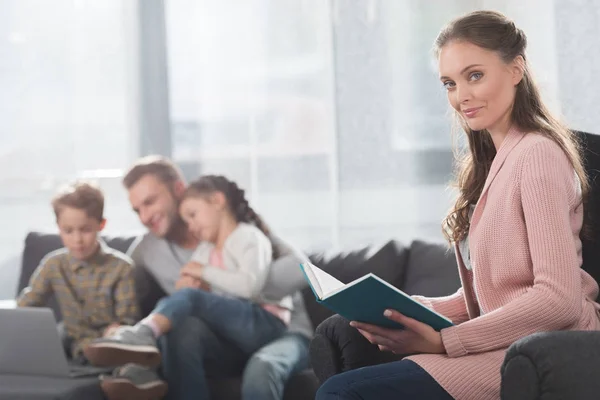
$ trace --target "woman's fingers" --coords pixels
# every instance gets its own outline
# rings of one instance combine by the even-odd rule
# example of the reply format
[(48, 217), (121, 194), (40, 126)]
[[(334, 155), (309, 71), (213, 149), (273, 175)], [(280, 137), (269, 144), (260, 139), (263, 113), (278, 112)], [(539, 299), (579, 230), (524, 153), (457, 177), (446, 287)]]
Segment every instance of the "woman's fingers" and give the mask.
[(358, 329), (369, 333), (375, 335), (392, 339), (397, 335), (399, 331), (397, 330), (385, 328), (369, 324), (352, 321), (350, 325)]
[(406, 316), (394, 310), (387, 310), (384, 312), (384, 316), (391, 320), (402, 324), (405, 328), (410, 330), (424, 337), (432, 328), (425, 324), (412, 318)]

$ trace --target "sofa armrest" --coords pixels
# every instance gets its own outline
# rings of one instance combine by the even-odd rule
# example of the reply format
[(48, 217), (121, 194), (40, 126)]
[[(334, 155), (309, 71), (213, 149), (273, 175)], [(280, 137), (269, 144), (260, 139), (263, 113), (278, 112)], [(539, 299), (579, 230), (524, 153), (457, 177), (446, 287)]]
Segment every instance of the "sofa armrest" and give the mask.
[(600, 332), (594, 331), (562, 331), (537, 333), (521, 339), (510, 346), (501, 369), (502, 378), (501, 389), (501, 399), (526, 400), (542, 399), (547, 400), (570, 399), (586, 400), (597, 399), (600, 392)]

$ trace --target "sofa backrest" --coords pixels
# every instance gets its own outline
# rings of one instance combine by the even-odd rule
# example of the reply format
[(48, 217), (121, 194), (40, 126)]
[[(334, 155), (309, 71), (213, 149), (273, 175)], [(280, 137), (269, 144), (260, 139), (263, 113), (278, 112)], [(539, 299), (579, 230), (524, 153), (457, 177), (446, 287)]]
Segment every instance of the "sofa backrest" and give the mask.
[(404, 280), (400, 288), (409, 295), (420, 295), (430, 297), (435, 297), (446, 296), (455, 293), (461, 285), (455, 253), (446, 243), (433, 243), (420, 240), (416, 240), (411, 243), (409, 252)]
[(577, 132), (582, 142), (584, 163), (590, 184), (590, 192), (584, 210), (585, 215), (584, 219), (587, 230), (582, 236), (582, 248), (583, 264), (582, 268), (588, 272), (596, 281), (600, 283), (600, 135), (596, 135), (583, 132)]

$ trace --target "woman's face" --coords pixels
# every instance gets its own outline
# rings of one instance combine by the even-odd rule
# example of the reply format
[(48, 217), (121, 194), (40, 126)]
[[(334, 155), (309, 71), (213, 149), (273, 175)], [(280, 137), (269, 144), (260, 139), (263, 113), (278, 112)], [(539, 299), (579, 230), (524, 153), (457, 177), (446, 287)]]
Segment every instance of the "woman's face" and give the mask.
[(516, 92), (516, 86), (522, 78), (523, 72), (520, 56), (508, 65), (501, 59), (498, 53), (480, 47), (465, 41), (451, 41), (441, 48), (438, 59), (439, 65), (440, 79), (447, 91), (449, 103), (460, 115), (472, 130), (476, 131), (487, 129), (492, 135), (496, 131), (507, 132), (511, 124), (511, 114)]

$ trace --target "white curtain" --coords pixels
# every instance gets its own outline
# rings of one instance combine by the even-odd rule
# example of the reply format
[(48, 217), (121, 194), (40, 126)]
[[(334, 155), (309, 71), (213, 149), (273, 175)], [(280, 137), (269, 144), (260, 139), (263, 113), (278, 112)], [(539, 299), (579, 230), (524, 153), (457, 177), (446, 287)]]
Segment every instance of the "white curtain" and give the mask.
[[(574, 128), (600, 134), (600, 23), (600, 3), (593, 0), (478, 0), (165, 0), (170, 117), (172, 154), (191, 178), (203, 173), (223, 173), (243, 185), (256, 208), (282, 236), (307, 250), (380, 242), (393, 238), (408, 242), (416, 238), (441, 241), (440, 223), (454, 196), (447, 188), (452, 166), (450, 120), (445, 94), (438, 79), (430, 48), (438, 30), (451, 18), (475, 9), (488, 8), (500, 10), (516, 21), (529, 37), (529, 58), (546, 100)], [(49, 200), (58, 183), (80, 176), (96, 177), (107, 194), (108, 233), (129, 233), (142, 230), (120, 185), (120, 173), (139, 155), (140, 131), (140, 83), (153, 85), (140, 77), (139, 5), (142, 0), (2, 0), (0, 8), (0, 298), (13, 296), (23, 236), (30, 230), (56, 230)]]

